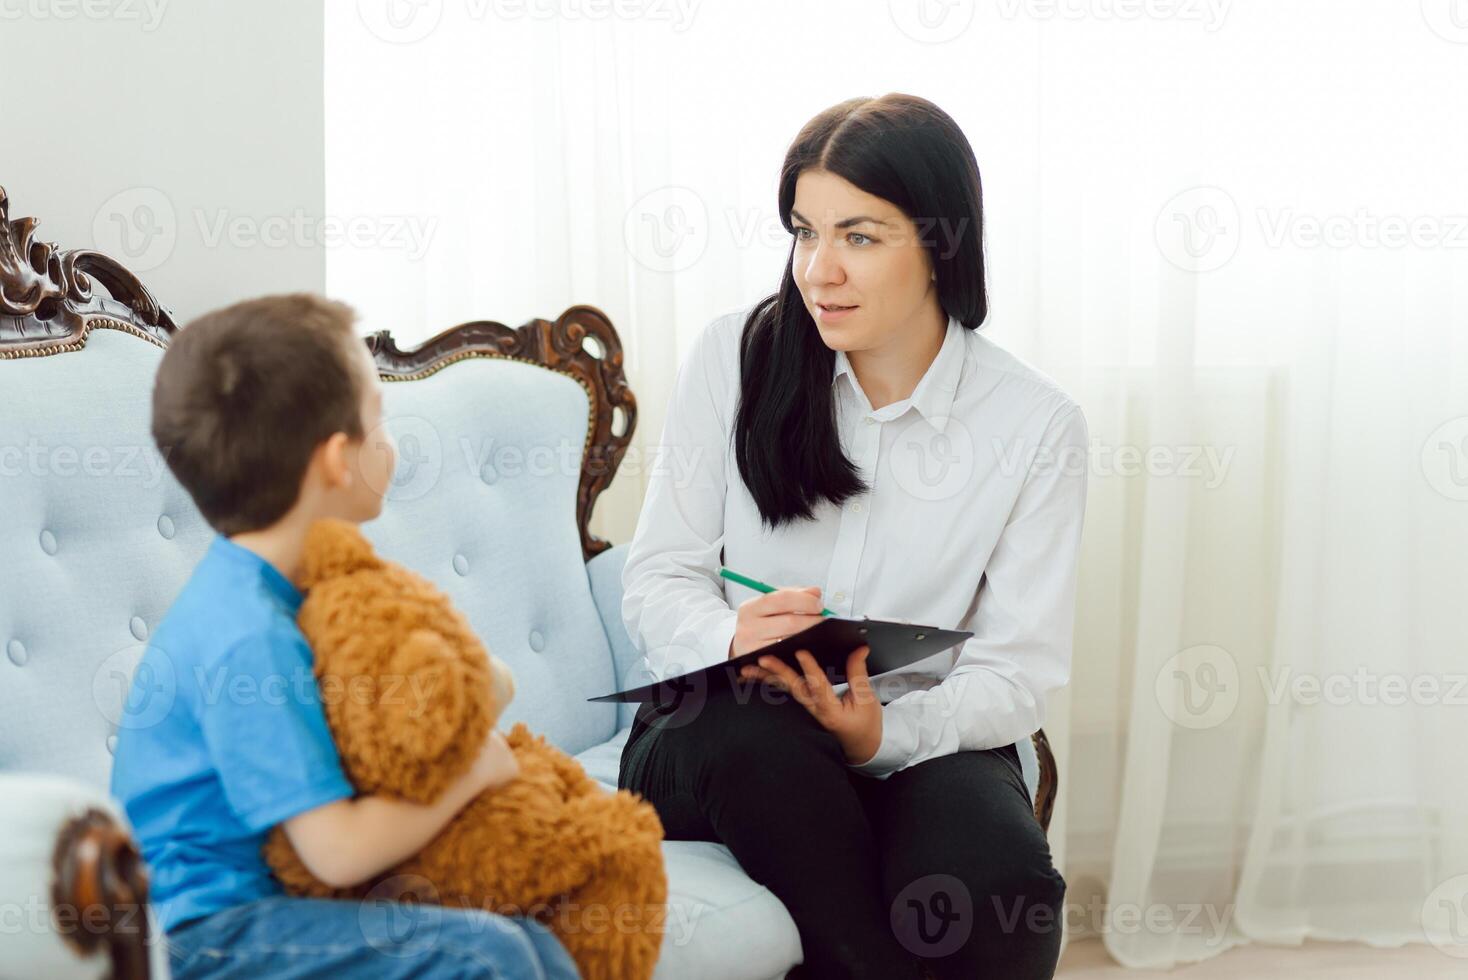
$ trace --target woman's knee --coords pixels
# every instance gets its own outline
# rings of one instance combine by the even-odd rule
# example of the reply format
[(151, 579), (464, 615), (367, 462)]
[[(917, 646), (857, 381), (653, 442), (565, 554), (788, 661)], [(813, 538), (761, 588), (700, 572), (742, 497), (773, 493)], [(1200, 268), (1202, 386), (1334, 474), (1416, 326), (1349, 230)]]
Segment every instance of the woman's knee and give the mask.
[(1057, 955), (1066, 886), (1044, 845), (1028, 846), (1022, 840), (991, 848), (978, 837), (972, 841), (948, 842), (946, 847), (923, 847), (920, 842), (902, 859), (890, 859), (885, 873), (893, 924), (903, 945), (914, 954), (927, 959), (965, 964), (966, 975), (990, 975), (993, 964), (1007, 964), (1012, 976), (1043, 976), (1053, 955)]

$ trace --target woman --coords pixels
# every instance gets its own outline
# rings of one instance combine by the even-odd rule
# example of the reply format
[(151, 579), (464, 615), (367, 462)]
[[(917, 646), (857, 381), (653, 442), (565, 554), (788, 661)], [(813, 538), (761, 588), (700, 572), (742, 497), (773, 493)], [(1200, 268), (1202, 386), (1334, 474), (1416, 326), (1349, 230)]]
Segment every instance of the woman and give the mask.
[[(710, 697), (693, 711), (640, 711), (622, 757), (620, 783), (655, 804), (670, 839), (718, 840), (786, 905), (801, 934), (805, 976), (918, 978), (924, 964), (937, 977), (1049, 978), (1057, 961), (1064, 889), (1023, 783), (1015, 743), (1041, 727), (1045, 695), (1068, 682), (1078, 549), (1085, 501), (1086, 423), (1078, 407), (1055, 383), (977, 332), (986, 315), (980, 180), (974, 153), (954, 121), (925, 99), (890, 95), (844, 102), (810, 120), (787, 151), (778, 191), (779, 215), (794, 239), (779, 291), (747, 312), (717, 319), (697, 340), (680, 368), (660, 450), (682, 468), (654, 473), (626, 566), (624, 618), (655, 677), (671, 676), (748, 652), (818, 623), (823, 606), (844, 617), (896, 618), (974, 632), (963, 646), (869, 681), (861, 647), (848, 660), (849, 687), (839, 694), (805, 653), (803, 676), (771, 657), (746, 674), (753, 686)], [(717, 576), (721, 564), (764, 580), (797, 584), (755, 597)]]

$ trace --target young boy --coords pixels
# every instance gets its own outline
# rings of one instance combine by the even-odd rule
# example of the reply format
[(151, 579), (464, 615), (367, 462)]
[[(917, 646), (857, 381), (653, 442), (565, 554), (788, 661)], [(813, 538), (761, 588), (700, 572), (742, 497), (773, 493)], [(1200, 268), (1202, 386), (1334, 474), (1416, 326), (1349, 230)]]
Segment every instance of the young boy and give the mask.
[[(154, 388), (152, 433), (170, 468), (218, 535), (154, 635), (134, 677), (116, 748), (111, 791), (125, 806), (151, 870), (152, 899), (166, 934), (175, 980), (203, 977), (576, 977), (576, 969), (560, 943), (538, 923), (465, 909), (286, 898), (260, 856), (266, 833), (280, 823), (306, 865), (324, 882), (347, 888), (377, 875), (419, 850), (472, 798), (516, 778), (516, 762), (502, 736), (492, 732), (470, 770), (432, 806), (352, 794), (326, 724), (309, 649), (294, 620), (303, 597), (294, 585), (308, 526), (326, 516), (361, 522), (377, 517), (394, 464), (395, 447), (379, 431), (382, 398), (377, 373), (346, 306), (307, 294), (246, 301), (204, 316), (180, 331), (163, 358)], [(432, 883), (403, 882), (422, 896)]]

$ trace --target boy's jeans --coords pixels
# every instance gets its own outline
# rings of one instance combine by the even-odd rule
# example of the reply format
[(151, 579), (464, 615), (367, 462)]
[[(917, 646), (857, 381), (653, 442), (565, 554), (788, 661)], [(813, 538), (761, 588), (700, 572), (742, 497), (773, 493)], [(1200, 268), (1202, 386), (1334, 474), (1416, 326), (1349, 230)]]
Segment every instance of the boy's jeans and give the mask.
[(579, 976), (574, 963), (554, 935), (533, 920), (505, 917), (478, 910), (367, 901), (363, 902), (270, 897), (222, 911), (184, 925), (168, 934), (169, 961), (174, 980), (229, 978), (267, 978), (285, 980), (312, 977), (387, 978), (493, 978), (497, 980), (574, 980)]

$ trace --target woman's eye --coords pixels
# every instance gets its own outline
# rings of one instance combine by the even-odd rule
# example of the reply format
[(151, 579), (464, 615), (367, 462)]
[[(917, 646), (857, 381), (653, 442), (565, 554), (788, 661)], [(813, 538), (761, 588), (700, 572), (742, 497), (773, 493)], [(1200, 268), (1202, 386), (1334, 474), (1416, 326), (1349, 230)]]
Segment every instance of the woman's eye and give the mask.
[(851, 244), (861, 246), (870, 244), (875, 240), (861, 233), (852, 233), (848, 238)]
[(805, 241), (809, 240), (808, 233), (813, 234), (811, 229), (802, 226), (796, 228), (794, 233), (796, 241)]

